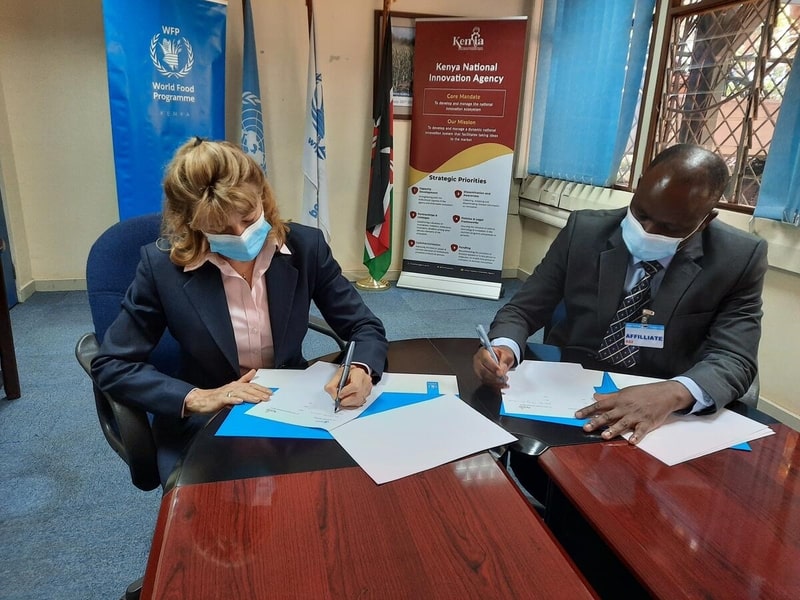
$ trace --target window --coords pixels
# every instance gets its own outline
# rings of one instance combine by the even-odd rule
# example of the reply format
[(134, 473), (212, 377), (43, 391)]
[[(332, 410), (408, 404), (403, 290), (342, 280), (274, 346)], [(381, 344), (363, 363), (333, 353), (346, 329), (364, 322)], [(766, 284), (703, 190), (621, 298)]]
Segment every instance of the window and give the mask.
[[(732, 177), (721, 206), (751, 213), (757, 199), (763, 169), (800, 36), (800, 3), (796, 0), (757, 0), (721, 2), (717, 0), (671, 0), (660, 61), (655, 61), (657, 96), (651, 121), (645, 156), (650, 157), (674, 143), (695, 143), (716, 151), (727, 160)], [(621, 167), (619, 183), (624, 184), (627, 176)]]

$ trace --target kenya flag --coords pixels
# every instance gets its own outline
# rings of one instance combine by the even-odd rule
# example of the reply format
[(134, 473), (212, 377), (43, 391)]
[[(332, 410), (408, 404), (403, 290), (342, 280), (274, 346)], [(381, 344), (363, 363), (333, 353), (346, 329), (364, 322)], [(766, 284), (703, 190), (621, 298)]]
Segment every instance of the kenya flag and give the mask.
[(373, 121), (374, 125), (371, 158), (371, 173), (366, 221), (365, 253), (363, 261), (373, 279), (379, 281), (387, 272), (391, 262), (393, 178), (393, 112), (391, 26), (390, 16), (387, 12), (385, 22), (381, 55), (379, 81), (373, 108)]

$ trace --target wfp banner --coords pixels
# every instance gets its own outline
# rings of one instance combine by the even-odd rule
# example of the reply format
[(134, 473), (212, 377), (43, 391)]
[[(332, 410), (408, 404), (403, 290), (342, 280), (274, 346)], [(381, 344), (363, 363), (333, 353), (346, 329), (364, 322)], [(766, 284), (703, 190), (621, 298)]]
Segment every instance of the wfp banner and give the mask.
[(193, 135), (214, 139), (224, 139), (225, 56), (226, 2), (210, 0), (103, 0), (103, 8), (115, 167), (120, 219), (161, 210), (162, 200), (161, 184), (165, 167), (177, 148)]
[(515, 144), (527, 22), (525, 17), (503, 19), (416, 19), (412, 119), (403, 264), (398, 286), (496, 299), (500, 296), (504, 241)]

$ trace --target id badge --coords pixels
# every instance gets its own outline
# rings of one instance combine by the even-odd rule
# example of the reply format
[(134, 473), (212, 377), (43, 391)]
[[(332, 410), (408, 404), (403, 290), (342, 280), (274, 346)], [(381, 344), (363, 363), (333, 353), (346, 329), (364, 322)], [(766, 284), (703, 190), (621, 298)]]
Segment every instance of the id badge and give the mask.
[(664, 325), (633, 323), (628, 323), (625, 327), (625, 334), (624, 343), (628, 346), (633, 346), (653, 348), (664, 348)]

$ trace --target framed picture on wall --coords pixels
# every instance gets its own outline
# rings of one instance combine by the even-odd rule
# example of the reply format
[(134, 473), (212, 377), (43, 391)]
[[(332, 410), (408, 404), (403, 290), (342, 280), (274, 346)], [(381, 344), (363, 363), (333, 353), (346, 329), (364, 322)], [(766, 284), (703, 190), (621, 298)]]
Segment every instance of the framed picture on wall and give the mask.
[[(413, 96), (413, 64), (415, 33), (415, 22), (417, 18), (441, 16), (428, 14), (397, 12), (392, 12), (391, 16), (393, 91), (395, 119), (411, 119)], [(373, 98), (377, 89), (379, 69), (379, 58), (381, 46), (381, 34), (383, 27), (383, 12), (375, 9)]]

